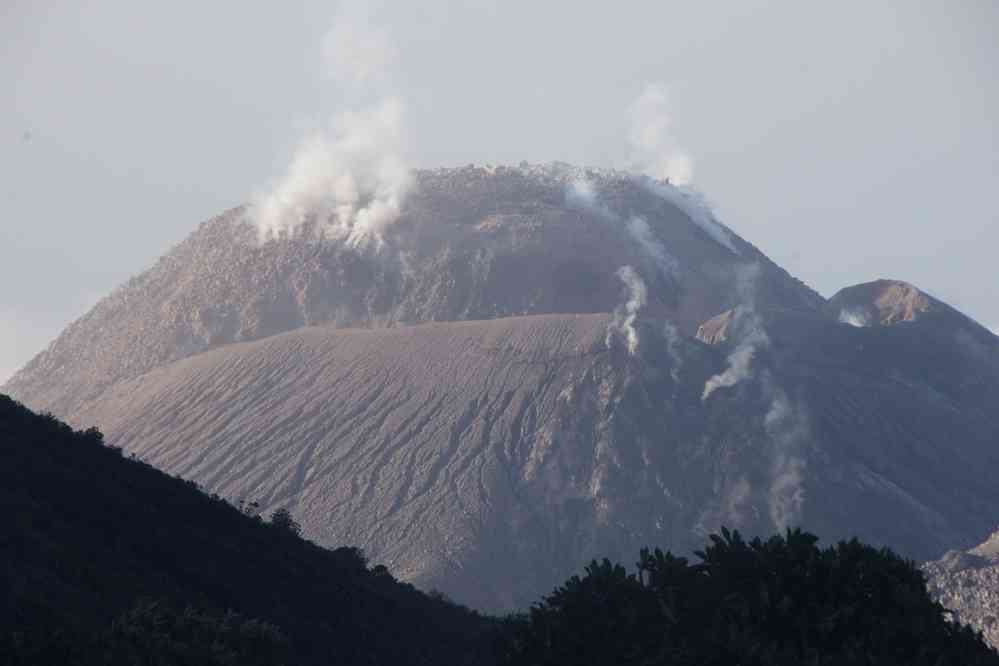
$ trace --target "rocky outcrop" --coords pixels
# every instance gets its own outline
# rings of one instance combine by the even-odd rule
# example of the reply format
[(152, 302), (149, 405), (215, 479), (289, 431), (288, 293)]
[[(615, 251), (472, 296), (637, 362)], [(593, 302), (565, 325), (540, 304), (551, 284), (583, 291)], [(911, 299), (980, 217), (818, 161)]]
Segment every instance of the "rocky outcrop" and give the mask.
[(949, 551), (940, 559), (923, 565), (931, 594), (946, 608), (950, 610), (953, 618), (982, 632), (986, 640), (999, 650), (999, 531), (995, 531), (990, 538), (980, 545), (967, 551)]
[(823, 307), (827, 315), (840, 322), (858, 327), (882, 327), (918, 321), (935, 321), (953, 329), (963, 329), (972, 333), (975, 337), (988, 339), (990, 332), (953, 308), (909, 283), (898, 280), (883, 279), (844, 288), (835, 294)]
[(695, 335), (696, 339), (710, 345), (715, 345), (723, 343), (728, 340), (728, 330), (735, 316), (734, 310), (726, 310), (726, 311), (706, 321), (699, 326)]

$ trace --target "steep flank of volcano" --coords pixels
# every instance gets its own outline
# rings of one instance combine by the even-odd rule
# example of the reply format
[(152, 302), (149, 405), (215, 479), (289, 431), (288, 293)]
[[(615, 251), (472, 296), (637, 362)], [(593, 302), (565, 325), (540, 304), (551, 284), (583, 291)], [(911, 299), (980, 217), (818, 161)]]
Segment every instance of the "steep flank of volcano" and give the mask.
[(326, 237), (307, 227), (292, 236), (260, 244), (243, 208), (236, 208), (205, 223), (147, 271), (122, 286), (67, 329), (8, 383), (5, 390), (35, 408), (68, 414), (116, 382), (136, 376), (161, 365), (227, 343), (257, 339), (303, 326), (376, 327), (435, 321), (479, 320), (527, 314), (612, 312), (622, 301), (617, 269), (631, 264), (649, 287), (647, 313), (668, 316), (685, 332), (692, 335), (701, 321), (736, 304), (739, 284), (747, 267), (758, 265), (757, 296), (759, 302), (812, 311), (823, 304), (823, 300), (713, 218), (695, 197), (670, 186), (621, 173), (552, 165), (544, 167), (443, 169), (415, 172), (415, 184), (400, 220), (387, 231), (382, 242), (359, 247)]
[[(798, 523), (834, 539), (856, 535), (919, 559), (935, 557), (954, 545), (979, 540), (994, 525), (999, 461), (994, 452), (999, 433), (999, 374), (958, 343), (943, 344), (918, 327), (856, 328), (833, 324), (819, 315), (784, 312), (759, 317), (770, 337), (733, 338), (713, 346), (666, 331), (655, 319), (635, 322), (640, 343), (634, 356), (614, 336), (616, 318), (608, 315), (542, 315), (371, 330), (312, 327), (205, 352), (121, 383), (72, 417), (75, 422), (100, 425), (114, 443), (163, 469), (190, 478), (229, 498), (256, 498), (267, 511), (288, 505), (309, 537), (323, 544), (354, 543), (402, 578), (480, 608), (521, 609), (595, 556), (627, 561), (643, 544), (661, 544), (683, 553), (724, 524), (757, 535)], [(747, 338), (760, 341), (742, 378), (703, 396), (706, 381), (729, 368)]]

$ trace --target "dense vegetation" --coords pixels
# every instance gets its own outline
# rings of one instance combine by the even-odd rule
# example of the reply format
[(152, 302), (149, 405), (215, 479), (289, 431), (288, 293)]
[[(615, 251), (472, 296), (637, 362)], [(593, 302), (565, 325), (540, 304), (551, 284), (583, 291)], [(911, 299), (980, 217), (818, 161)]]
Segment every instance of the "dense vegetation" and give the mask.
[(490, 622), (473, 613), (396, 581), (381, 566), (370, 569), (357, 549), (325, 550), (297, 537), (291, 516), (281, 513), (274, 526), (246, 514), (182, 481), (170, 477), (103, 444), (99, 431), (75, 432), (54, 418), (36, 415), (5, 396), (0, 396), (0, 500), (5, 526), (0, 532), (0, 664), (13, 664), (441, 664), (484, 663)]
[(583, 577), (573, 577), (525, 615), (509, 619), (501, 646), (501, 663), (512, 665), (742, 665), (950, 665), (999, 664), (999, 657), (986, 646), (979, 634), (945, 619), (945, 609), (928, 596), (923, 575), (914, 565), (886, 549), (874, 549), (855, 540), (820, 550), (815, 536), (800, 531), (749, 542), (723, 529), (693, 563), (666, 552), (642, 550), (635, 575), (606, 560), (590, 564)]
[(124, 458), (94, 430), (76, 432), (52, 417), (39, 416), (0, 395), (0, 499), (7, 525), (0, 533), (0, 664), (270, 665), (275, 664), (487, 664), (496, 661), (506, 666), (607, 665), (660, 665), (999, 664), (999, 659), (973, 631), (947, 621), (945, 610), (928, 596), (922, 573), (909, 561), (852, 540), (821, 549), (812, 535), (798, 531), (751, 542), (725, 530), (692, 562), (658, 550), (641, 552), (636, 574), (608, 561), (595, 562), (524, 614), (494, 622), (394, 580), (384, 567), (369, 568), (357, 549), (324, 550), (298, 537), (298, 526), (288, 511), (277, 511), (269, 524), (135, 460)]

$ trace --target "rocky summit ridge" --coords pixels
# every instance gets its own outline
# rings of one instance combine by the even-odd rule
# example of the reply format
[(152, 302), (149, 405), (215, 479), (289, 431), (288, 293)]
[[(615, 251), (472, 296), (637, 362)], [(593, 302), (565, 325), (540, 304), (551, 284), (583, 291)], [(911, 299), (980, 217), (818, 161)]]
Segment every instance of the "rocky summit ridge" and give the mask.
[[(693, 333), (699, 322), (737, 302), (736, 285), (745, 266), (759, 267), (758, 300), (814, 310), (823, 300), (713, 218), (696, 196), (668, 185), (614, 171), (588, 170), (558, 164), (540, 166), (441, 169), (415, 172), (413, 189), (400, 217), (379, 248), (357, 247), (322, 237), (313, 224), (272, 242), (260, 243), (246, 207), (238, 207), (208, 221), (146, 271), (125, 283), (64, 331), (57, 340), (11, 379), (5, 388), (38, 408), (68, 414), (115, 382), (220, 345), (257, 339), (310, 324), (368, 328), (434, 321), (459, 321), (528, 314), (612, 312), (622, 300), (617, 270), (632, 263), (648, 284), (649, 301), (643, 310), (667, 316), (683, 330)], [(650, 219), (660, 221), (653, 236), (645, 226)]]

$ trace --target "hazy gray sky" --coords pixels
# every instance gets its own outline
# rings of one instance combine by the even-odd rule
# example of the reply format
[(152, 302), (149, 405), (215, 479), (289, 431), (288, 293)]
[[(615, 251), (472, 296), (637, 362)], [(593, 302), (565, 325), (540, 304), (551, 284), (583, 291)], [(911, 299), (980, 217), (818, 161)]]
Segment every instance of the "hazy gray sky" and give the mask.
[[(446, 2), (428, 1), (372, 4), (371, 22), (384, 28), (397, 59), (384, 85), (406, 102), (406, 152), (415, 166), (558, 161), (622, 166), (627, 156), (627, 109), (651, 82), (668, 89), (675, 142), (694, 160), (694, 180), (728, 225), (827, 297), (847, 284), (883, 277), (906, 278), (988, 325), (999, 326), (999, 282), (995, 270), (999, 235), (996, 123), (999, 3), (988, 0), (868, 2), (580, 2)], [(356, 95), (328, 76), (322, 46), (338, 15), (337, 3), (59, 2), (6, 0), (0, 8), (0, 77), (6, 83), (0, 125), (0, 382), (42, 348), (68, 323), (116, 285), (145, 268), (206, 218), (248, 198), (279, 175), (303, 132), (350, 105)]]

